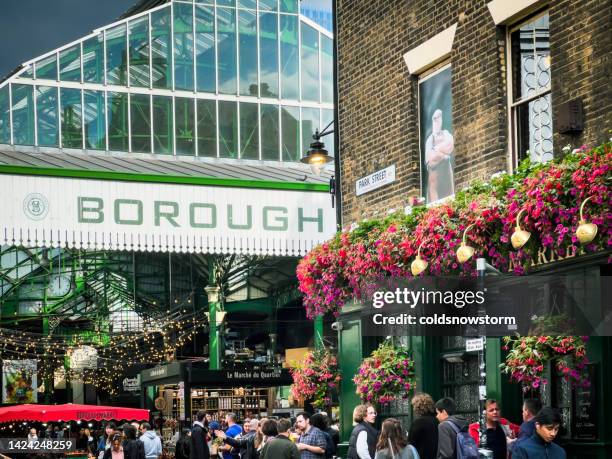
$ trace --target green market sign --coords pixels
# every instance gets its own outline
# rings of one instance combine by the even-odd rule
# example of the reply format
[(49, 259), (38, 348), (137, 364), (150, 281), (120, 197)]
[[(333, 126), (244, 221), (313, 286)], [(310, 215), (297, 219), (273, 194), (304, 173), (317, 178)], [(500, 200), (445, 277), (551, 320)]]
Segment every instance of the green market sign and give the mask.
[(0, 210), (0, 236), (4, 244), (31, 246), (61, 246), (116, 250), (191, 252), (196, 253), (237, 253), (253, 255), (303, 255), (316, 245), (332, 237), (335, 232), (335, 216), (328, 193), (310, 191), (261, 189), (131, 182), (118, 182), (52, 177), (37, 177), (4, 175), (0, 178), (4, 192), (4, 203)]

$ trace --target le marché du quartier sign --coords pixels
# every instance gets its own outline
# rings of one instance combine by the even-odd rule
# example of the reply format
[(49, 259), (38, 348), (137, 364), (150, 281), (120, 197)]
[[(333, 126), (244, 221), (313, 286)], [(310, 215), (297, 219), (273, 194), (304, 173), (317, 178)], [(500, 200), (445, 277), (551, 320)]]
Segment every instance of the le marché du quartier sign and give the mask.
[(336, 229), (335, 215), (328, 193), (287, 190), (227, 188), (223, 187), (111, 181), (2, 175), (0, 179), (5, 194), (0, 212), (0, 235), (5, 244), (31, 246), (62, 246), (116, 250), (131, 250), (282, 255), (303, 255), (316, 245), (332, 237)]

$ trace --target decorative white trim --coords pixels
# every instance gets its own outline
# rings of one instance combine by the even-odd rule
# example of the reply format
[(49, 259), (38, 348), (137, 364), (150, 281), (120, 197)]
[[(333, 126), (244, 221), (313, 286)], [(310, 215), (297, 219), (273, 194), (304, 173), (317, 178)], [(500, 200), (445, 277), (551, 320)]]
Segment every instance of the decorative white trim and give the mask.
[(509, 24), (532, 12), (538, 8), (548, 3), (544, 0), (493, 0), (488, 3), (487, 6), (494, 22), (496, 25)]
[(457, 22), (455, 24), (404, 54), (404, 58), (410, 74), (420, 74), (425, 70), (446, 59), (450, 56), (457, 26)]

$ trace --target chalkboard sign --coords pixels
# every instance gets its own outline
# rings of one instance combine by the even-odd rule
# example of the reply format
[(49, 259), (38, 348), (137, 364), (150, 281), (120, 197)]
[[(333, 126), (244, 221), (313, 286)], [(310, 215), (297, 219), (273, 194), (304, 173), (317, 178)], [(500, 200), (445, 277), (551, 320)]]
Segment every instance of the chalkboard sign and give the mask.
[(595, 364), (589, 364), (587, 367), (588, 376), (591, 386), (587, 388), (581, 388), (579, 387), (574, 389), (572, 420), (573, 439), (596, 440), (598, 436), (598, 417), (597, 394), (597, 373)]

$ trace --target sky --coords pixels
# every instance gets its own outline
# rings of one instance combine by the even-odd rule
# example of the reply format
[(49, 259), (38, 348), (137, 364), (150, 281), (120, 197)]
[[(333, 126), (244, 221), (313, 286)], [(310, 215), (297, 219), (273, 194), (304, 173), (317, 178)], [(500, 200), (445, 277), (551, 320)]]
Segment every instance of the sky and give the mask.
[(0, 0), (0, 80), (23, 62), (84, 36), (94, 29), (112, 22), (138, 0)]

